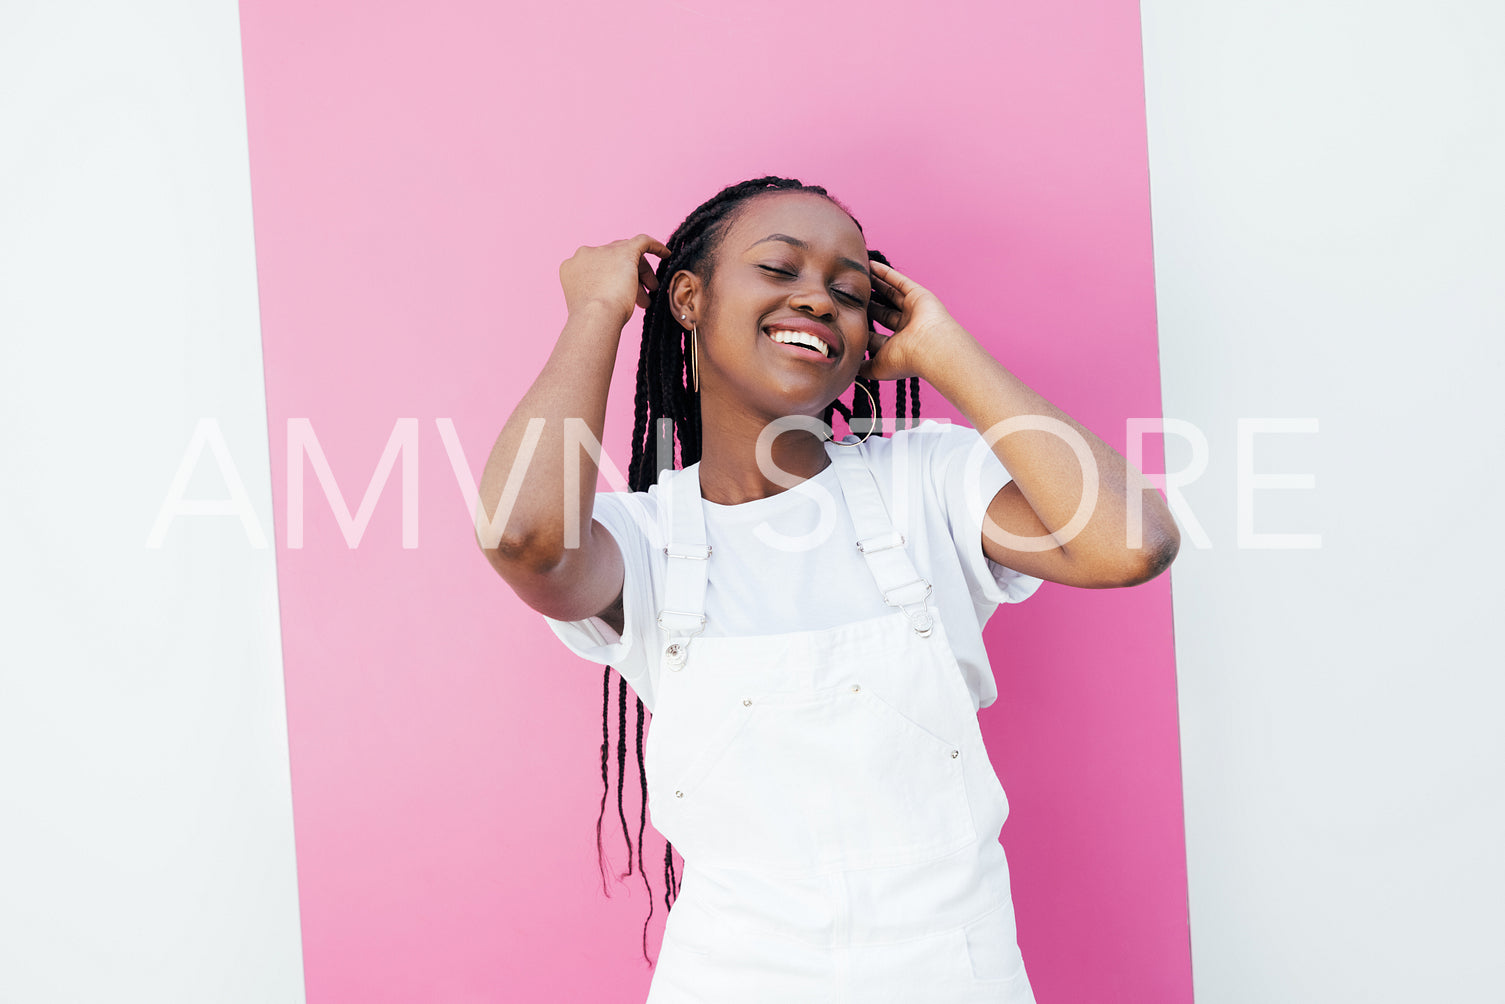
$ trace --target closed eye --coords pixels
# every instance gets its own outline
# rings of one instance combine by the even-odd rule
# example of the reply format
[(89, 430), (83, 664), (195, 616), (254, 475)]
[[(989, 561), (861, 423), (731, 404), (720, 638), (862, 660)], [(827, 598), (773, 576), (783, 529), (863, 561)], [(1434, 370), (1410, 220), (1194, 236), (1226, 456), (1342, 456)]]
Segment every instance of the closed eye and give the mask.
[[(865, 306), (868, 301), (859, 294), (843, 289), (837, 288), (834, 292), (856, 305)], [(795, 277), (798, 273), (791, 271), (767, 265), (756, 266), (770, 273), (786, 277)]]

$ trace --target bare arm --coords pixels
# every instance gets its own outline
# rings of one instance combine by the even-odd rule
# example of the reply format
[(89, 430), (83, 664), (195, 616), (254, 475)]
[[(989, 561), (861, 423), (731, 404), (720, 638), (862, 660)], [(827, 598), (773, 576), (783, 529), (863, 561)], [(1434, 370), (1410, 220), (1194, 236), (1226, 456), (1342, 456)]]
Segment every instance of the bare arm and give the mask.
[[(1086, 442), (1097, 478), (1089, 519), (1064, 542), (1058, 539), (1073, 518), (1088, 486), (1073, 446), (1051, 430), (1023, 429), (994, 440), (991, 450), (1014, 478), (989, 501), (987, 512), (991, 523), (1015, 536), (1044, 538), (1049, 546), (1036, 550), (1014, 548), (984, 532), (983, 551), (994, 562), (1030, 575), (1075, 586), (1093, 588), (1136, 585), (1155, 577), (1171, 563), (1179, 548), (1179, 533), (1164, 499), (1147, 478), (1114, 449), (1010, 373), (949, 315), (933, 294), (894, 269), (873, 261), (874, 291), (901, 309), (891, 309), (875, 295), (872, 318), (896, 331), (890, 339), (874, 333), (875, 357), (867, 362), (868, 373), (880, 379), (920, 375), (954, 404), (977, 430), (984, 432), (1016, 416), (1043, 416), (1072, 429)], [(1127, 532), (1129, 491), (1139, 492), (1143, 517), (1143, 540), (1131, 548)]]
[[(614, 540), (592, 517), (598, 467), (584, 450), (565, 456), (567, 420), (581, 421), (598, 442), (602, 439), (606, 401), (621, 334), (635, 304), (644, 305), (657, 282), (642, 253), (667, 255), (668, 249), (649, 236), (643, 235), (597, 248), (581, 248), (559, 270), (570, 315), (544, 367), (505, 423), (492, 449), (480, 481), (476, 539), (489, 563), (530, 607), (550, 617), (568, 621), (599, 614), (621, 632), (623, 560)], [(481, 522), (494, 513), (507, 494), (513, 506), (497, 541), (485, 540)], [(566, 500), (566, 464), (579, 464), (578, 493)], [(566, 547), (570, 536), (577, 536), (579, 547)]]
[[(955, 344), (927, 379), (981, 432), (1017, 415), (1047, 415), (1076, 431), (1087, 444), (1098, 478), (1089, 519), (1065, 543), (1035, 551), (1015, 549), (985, 533), (982, 547), (990, 560), (1029, 574), (1080, 587), (1097, 588), (1136, 585), (1155, 577), (1171, 563), (1179, 549), (1179, 535), (1165, 501), (1147, 477), (1096, 435), (1031, 389), (968, 336)], [(986, 512), (993, 524), (1015, 536), (1057, 538), (1072, 519), (1087, 488), (1081, 463), (1070, 443), (1052, 431), (1024, 429), (995, 440), (991, 449), (1014, 477), (991, 501)], [(1143, 537), (1140, 547), (1130, 547), (1127, 538), (1127, 491), (1139, 491), (1143, 516)]]

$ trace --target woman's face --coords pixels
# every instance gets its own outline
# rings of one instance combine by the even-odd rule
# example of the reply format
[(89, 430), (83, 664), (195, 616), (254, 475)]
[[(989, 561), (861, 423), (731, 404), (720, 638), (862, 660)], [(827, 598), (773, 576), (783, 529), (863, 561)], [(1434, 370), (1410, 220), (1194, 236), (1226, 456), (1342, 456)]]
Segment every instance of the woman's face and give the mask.
[[(870, 329), (867, 310), (871, 292), (867, 250), (863, 234), (844, 210), (819, 195), (794, 192), (759, 195), (743, 205), (717, 250), (713, 278), (698, 303), (698, 365), (702, 402), (728, 395), (738, 406), (767, 420), (788, 415), (816, 415), (852, 384), (866, 351)], [(813, 337), (826, 347), (809, 347)]]

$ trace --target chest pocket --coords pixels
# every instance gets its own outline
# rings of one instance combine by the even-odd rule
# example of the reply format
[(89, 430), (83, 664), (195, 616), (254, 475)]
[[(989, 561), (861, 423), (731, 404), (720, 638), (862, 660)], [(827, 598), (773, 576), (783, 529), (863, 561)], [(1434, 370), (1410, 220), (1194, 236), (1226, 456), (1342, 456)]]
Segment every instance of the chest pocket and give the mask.
[(912, 720), (872, 688), (851, 684), (808, 693), (756, 695), (730, 702), (731, 712), (709, 727), (700, 746), (652, 769), (664, 782), (654, 794), (654, 824), (690, 860), (714, 866), (805, 871), (919, 864), (957, 851), (975, 839), (963, 767), (968, 751), (958, 737), (941, 737)]

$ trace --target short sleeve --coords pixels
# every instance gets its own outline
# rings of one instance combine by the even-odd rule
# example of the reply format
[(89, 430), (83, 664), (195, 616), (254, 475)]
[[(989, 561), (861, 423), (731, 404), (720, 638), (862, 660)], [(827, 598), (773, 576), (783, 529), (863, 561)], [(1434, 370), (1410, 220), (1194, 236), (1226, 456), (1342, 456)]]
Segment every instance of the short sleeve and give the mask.
[(621, 553), (624, 570), (623, 598), (624, 626), (620, 635), (599, 617), (594, 616), (574, 621), (563, 621), (545, 617), (546, 623), (571, 652), (589, 661), (614, 667), (651, 710), (655, 693), (644, 641), (652, 633), (653, 581), (651, 558), (654, 530), (653, 518), (643, 505), (642, 496), (625, 493), (598, 493), (593, 512), (595, 521), (611, 535)]
[(1021, 602), (1035, 593), (1044, 580), (1001, 565), (988, 558), (983, 550), (983, 521), (988, 504), (1012, 478), (977, 430), (959, 425), (937, 424), (932, 445), (931, 470), (946, 509), (948, 523), (972, 594), (990, 606)]

